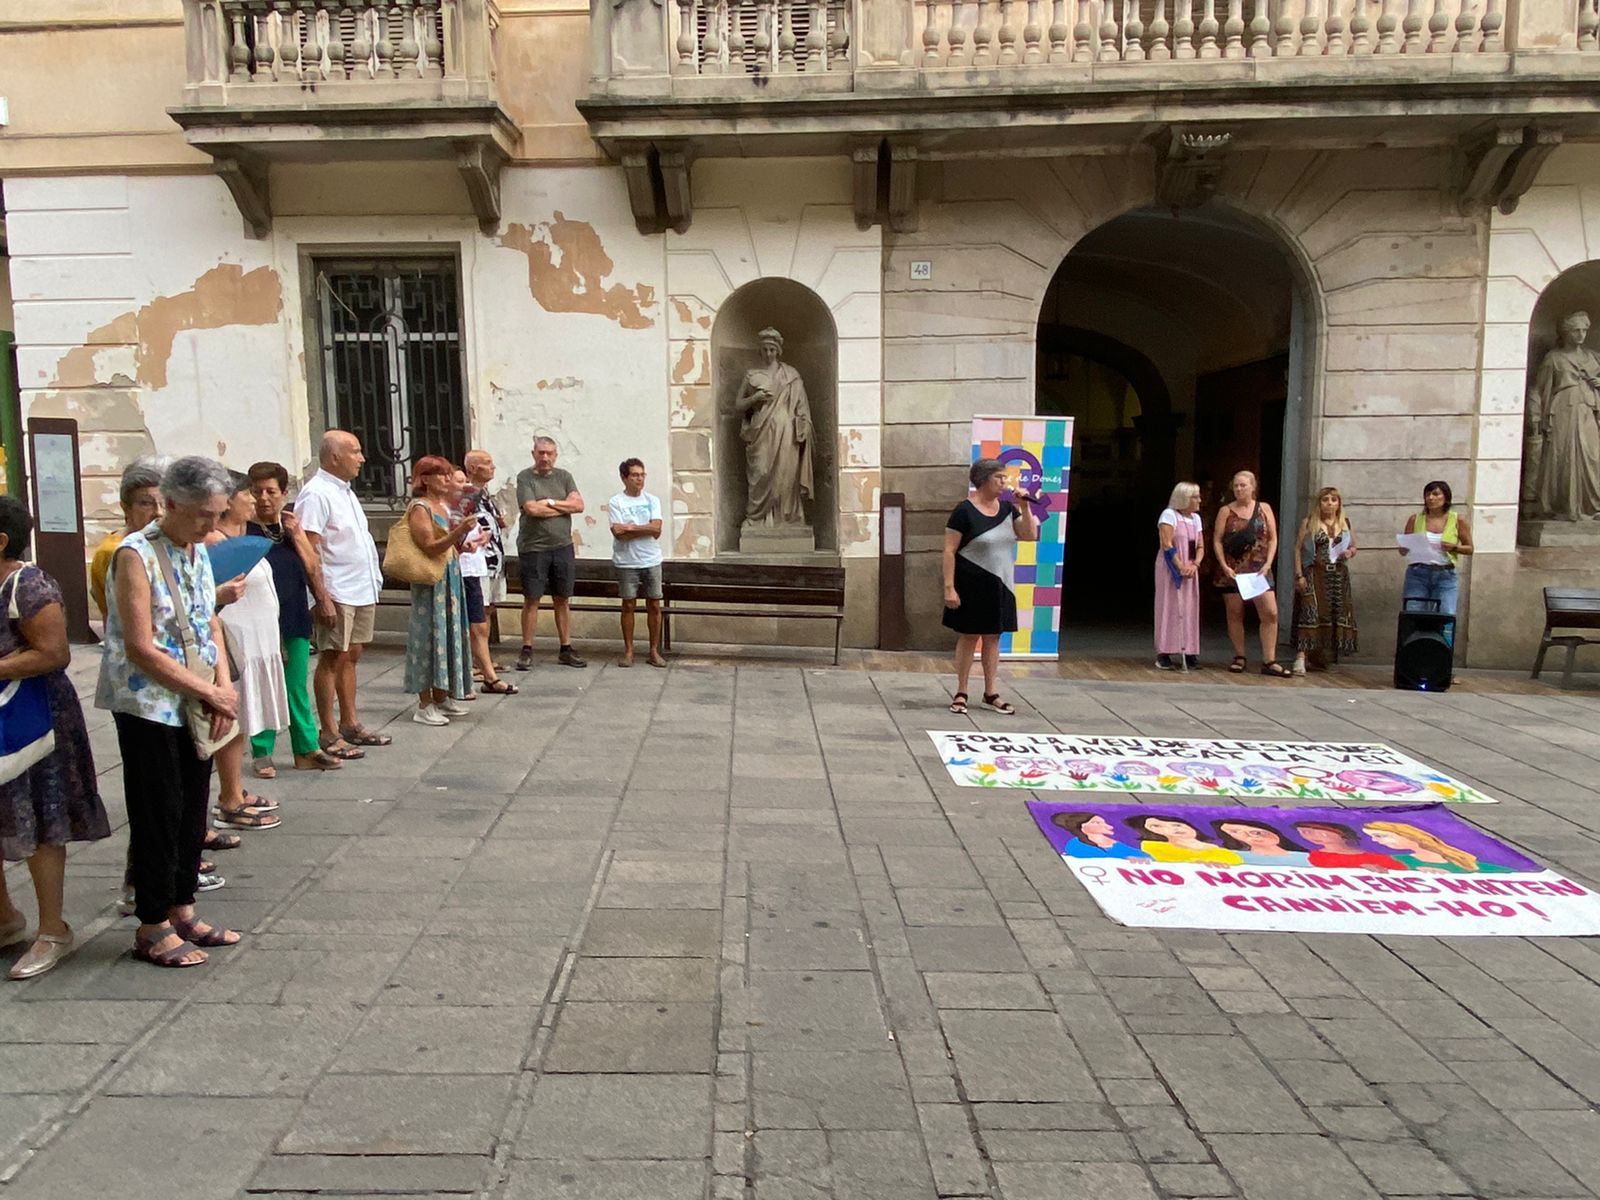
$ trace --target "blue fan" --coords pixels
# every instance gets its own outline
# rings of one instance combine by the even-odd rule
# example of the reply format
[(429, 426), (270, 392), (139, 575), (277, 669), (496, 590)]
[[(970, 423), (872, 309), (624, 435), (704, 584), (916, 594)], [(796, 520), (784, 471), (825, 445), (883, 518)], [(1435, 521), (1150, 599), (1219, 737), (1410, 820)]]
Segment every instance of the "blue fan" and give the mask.
[(229, 538), (210, 546), (209, 551), (214, 577), (219, 584), (247, 573), (267, 555), (273, 545), (269, 538), (248, 535)]

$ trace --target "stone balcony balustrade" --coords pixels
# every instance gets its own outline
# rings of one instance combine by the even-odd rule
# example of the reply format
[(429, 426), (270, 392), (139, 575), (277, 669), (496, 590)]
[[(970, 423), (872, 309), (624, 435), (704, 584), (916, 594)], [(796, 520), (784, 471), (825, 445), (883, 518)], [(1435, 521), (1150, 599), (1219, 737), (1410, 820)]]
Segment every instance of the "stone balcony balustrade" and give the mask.
[(685, 227), (688, 163), (707, 154), (852, 153), (858, 167), (858, 219), (900, 226), (910, 219), (917, 159), (999, 153), (1104, 152), (1147, 141), (1163, 161), (1161, 197), (1175, 207), (1202, 201), (1225, 154), (1263, 144), (1348, 145), (1455, 142), (1461, 147), (1461, 205), (1514, 205), (1547, 153), (1563, 139), (1600, 138), (1600, 0), (595, 0), (591, 10), (591, 89), (579, 106), (599, 143), (628, 169), (640, 227)]
[(183, 0), (188, 76), (181, 103), (169, 111), (193, 145), (211, 155), (255, 236), (264, 236), (271, 223), (270, 168), (273, 163), (445, 158), (456, 163), (475, 214), (487, 225), (499, 219), (498, 172), (517, 146), (517, 130), (497, 98), (493, 46), (499, 19), (492, 0)]

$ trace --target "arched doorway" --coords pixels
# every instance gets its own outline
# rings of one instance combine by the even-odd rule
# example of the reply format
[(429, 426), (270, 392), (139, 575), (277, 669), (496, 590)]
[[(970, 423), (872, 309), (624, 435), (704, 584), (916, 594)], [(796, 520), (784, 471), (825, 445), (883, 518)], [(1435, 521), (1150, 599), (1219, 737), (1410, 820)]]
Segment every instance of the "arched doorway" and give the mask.
[[(1108, 650), (1124, 654), (1147, 643), (1156, 518), (1176, 482), (1187, 479), (1202, 484), (1207, 531), (1234, 471), (1254, 469), (1291, 542), (1307, 479), (1304, 406), (1309, 314), (1292, 260), (1275, 234), (1246, 216), (1215, 202), (1180, 213), (1144, 208), (1117, 217), (1084, 236), (1062, 262), (1042, 302), (1038, 330), (1036, 410), (1075, 417), (1063, 609), (1063, 655)], [(1294, 576), (1279, 565), (1280, 587)]]

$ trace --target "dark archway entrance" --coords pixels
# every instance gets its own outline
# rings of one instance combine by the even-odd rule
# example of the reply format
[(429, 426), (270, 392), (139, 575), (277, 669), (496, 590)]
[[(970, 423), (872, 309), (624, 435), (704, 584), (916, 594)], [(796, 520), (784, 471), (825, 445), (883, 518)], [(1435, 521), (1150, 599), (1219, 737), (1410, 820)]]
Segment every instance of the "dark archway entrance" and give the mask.
[(1152, 209), (1132, 211), (1087, 234), (1062, 262), (1040, 309), (1036, 382), (1036, 411), (1075, 417), (1063, 618), (1062, 655), (1103, 652), (1128, 654), (1148, 642), (1156, 519), (1176, 482), (1194, 479), (1207, 492), (1204, 512), (1208, 530), (1233, 471), (1249, 467), (1262, 478), (1262, 494), (1288, 523), (1299, 515), (1301, 420), (1288, 401), (1303, 390), (1288, 384), (1297, 325), (1304, 320), (1290, 259), (1274, 236), (1235, 211), (1214, 204), (1178, 215)]

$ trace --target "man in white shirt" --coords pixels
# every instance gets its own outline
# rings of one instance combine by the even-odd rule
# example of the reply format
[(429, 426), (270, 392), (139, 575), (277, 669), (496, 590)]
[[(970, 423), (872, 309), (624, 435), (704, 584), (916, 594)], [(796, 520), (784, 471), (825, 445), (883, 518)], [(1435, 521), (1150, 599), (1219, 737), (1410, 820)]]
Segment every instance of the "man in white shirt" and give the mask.
[(625, 489), (607, 502), (608, 514), (613, 540), (613, 563), (618, 575), (621, 600), (621, 629), (624, 647), (619, 666), (633, 666), (636, 599), (642, 594), (646, 599), (650, 666), (665, 668), (667, 664), (660, 650), (662, 623), (662, 552), (659, 541), (662, 531), (662, 507), (659, 498), (643, 491), (647, 473), (640, 458), (628, 458), (618, 468)]
[[(356, 670), (364, 645), (372, 640), (376, 607), (382, 583), (382, 571), (364, 510), (351, 485), (365, 461), (358, 438), (343, 430), (328, 430), (319, 448), (320, 469), (299, 489), (295, 510), (297, 522), (318, 555), (328, 603), (316, 611), (318, 659), (313, 680), (323, 749), (344, 760), (365, 757), (360, 747), (389, 745), (393, 738), (366, 730), (356, 709)], [(334, 695), (338, 701), (340, 722), (334, 725)]]

